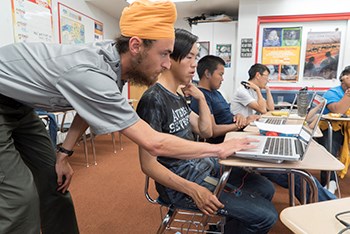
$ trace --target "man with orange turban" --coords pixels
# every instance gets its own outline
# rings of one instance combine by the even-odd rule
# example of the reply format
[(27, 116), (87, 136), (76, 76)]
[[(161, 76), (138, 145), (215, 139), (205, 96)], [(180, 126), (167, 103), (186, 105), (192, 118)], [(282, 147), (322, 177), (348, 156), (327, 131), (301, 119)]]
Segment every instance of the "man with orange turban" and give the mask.
[[(18, 43), (0, 47), (0, 221), (0, 234), (24, 233), (28, 234), (47, 233), (79, 233), (73, 205), (68, 189), (73, 173), (67, 157), (72, 155), (74, 145), (89, 125), (94, 134), (102, 134), (119, 131), (152, 154), (183, 158), (200, 158), (209, 155), (220, 158), (226, 158), (238, 150), (249, 147), (250, 139), (234, 140), (217, 145), (187, 141), (171, 135), (159, 133), (140, 119), (121, 93), (124, 82), (130, 81), (140, 84), (153, 84), (163, 70), (170, 68), (170, 57), (174, 44), (174, 23), (176, 19), (175, 5), (169, 1), (153, 2), (145, 0), (138, 0), (123, 10), (120, 22), (121, 36), (115, 42), (103, 42), (86, 45), (65, 45), (38, 43)], [(74, 109), (77, 113), (62, 145), (55, 150), (52, 146), (47, 131), (33, 109), (38, 108), (48, 111), (62, 111)], [(215, 199), (216, 207), (222, 207), (220, 202)]]

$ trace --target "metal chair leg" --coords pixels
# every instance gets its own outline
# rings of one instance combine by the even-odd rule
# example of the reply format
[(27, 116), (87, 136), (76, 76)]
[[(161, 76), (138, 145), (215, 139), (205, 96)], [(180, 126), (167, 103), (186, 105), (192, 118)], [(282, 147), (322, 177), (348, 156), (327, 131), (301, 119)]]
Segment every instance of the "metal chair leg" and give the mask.
[(84, 153), (85, 155), (86, 167), (89, 167), (88, 156), (88, 151), (87, 144), (86, 133), (83, 133), (82, 137), (83, 137)]
[(178, 210), (173, 207), (169, 207), (169, 210), (163, 219), (157, 232), (157, 234), (163, 234), (165, 231), (167, 227), (173, 220), (174, 219), (177, 212), (177, 211)]
[(120, 150), (123, 150), (122, 143), (122, 135), (119, 131), (119, 140)]
[(115, 135), (114, 132), (111, 133), (113, 147), (113, 151), (116, 155), (117, 152), (116, 151), (115, 139)]
[(96, 154), (96, 152), (94, 140), (94, 135), (91, 131), (90, 129), (90, 141), (93, 155), (94, 165), (97, 165)]

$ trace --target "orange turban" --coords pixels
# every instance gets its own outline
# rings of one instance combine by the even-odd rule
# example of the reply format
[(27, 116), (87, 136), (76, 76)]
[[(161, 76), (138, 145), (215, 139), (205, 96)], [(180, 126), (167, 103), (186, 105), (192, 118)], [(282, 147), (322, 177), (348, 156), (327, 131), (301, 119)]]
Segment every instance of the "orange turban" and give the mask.
[(142, 39), (146, 39), (155, 40), (162, 39), (175, 38), (174, 28), (174, 24), (176, 20), (177, 14), (175, 4), (169, 1), (156, 1), (158, 2), (147, 0), (137, 0), (128, 7), (124, 8), (120, 20), (120, 29), (123, 36), (129, 37), (136, 36)]

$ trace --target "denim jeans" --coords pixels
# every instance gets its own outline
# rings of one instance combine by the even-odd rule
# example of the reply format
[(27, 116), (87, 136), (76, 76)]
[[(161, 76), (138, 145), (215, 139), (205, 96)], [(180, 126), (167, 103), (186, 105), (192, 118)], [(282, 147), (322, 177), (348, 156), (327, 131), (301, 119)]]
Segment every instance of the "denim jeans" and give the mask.
[[(338, 153), (342, 146), (343, 145), (344, 137), (340, 130), (338, 131), (333, 131), (332, 136), (332, 150), (331, 154), (335, 157), (337, 157)], [(323, 136), (319, 138), (315, 138), (318, 143), (322, 145), (327, 149), (329, 149), (329, 138), (328, 129), (324, 131), (322, 131)], [(321, 181), (322, 186), (325, 186), (327, 183), (327, 174), (325, 171), (321, 171)], [(335, 180), (336, 174), (335, 172), (331, 172), (331, 176), (330, 180)]]
[[(252, 233), (267, 233), (278, 219), (278, 215), (271, 201), (275, 191), (272, 183), (264, 177), (258, 174), (248, 172), (240, 168), (233, 168), (228, 181), (230, 191), (225, 190), (221, 195), (219, 199), (225, 206), (223, 209), (219, 210), (219, 213), (227, 217), (227, 221), (225, 227), (225, 233), (235, 233), (239, 234)], [(194, 209), (195, 205), (193, 201), (189, 196), (177, 203), (176, 206), (179, 207)], [(213, 192), (214, 186), (202, 181), (201, 185), (206, 187)]]
[[(262, 175), (266, 177), (273, 182), (274, 182), (282, 187), (287, 188), (289, 187), (288, 182), (288, 176), (287, 174), (269, 173), (261, 173)], [(315, 181), (317, 186), (318, 192), (318, 200), (321, 201), (331, 200), (336, 199), (336, 196), (328, 191), (328, 190), (324, 188), (316, 178), (314, 178)], [(299, 175), (295, 175), (295, 195), (299, 202), (302, 201), (301, 192), (302, 188), (301, 179)], [(307, 189), (306, 193), (307, 197), (307, 202), (309, 202), (310, 189), (308, 185), (307, 186), (306, 190)]]

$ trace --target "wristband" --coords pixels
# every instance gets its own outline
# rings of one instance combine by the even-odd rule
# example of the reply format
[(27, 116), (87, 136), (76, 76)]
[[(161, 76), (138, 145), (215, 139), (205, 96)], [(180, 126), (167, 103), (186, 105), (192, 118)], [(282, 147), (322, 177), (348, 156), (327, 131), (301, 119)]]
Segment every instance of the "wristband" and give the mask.
[(61, 146), (57, 146), (57, 152), (61, 152), (62, 153), (67, 154), (67, 156), (71, 156), (74, 152), (73, 150), (68, 150), (64, 148)]

